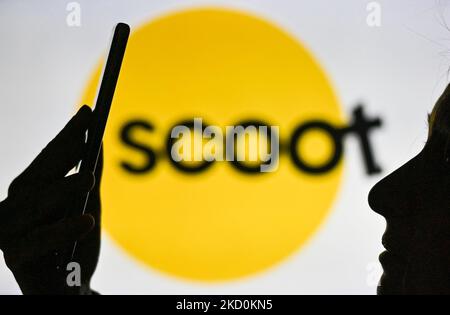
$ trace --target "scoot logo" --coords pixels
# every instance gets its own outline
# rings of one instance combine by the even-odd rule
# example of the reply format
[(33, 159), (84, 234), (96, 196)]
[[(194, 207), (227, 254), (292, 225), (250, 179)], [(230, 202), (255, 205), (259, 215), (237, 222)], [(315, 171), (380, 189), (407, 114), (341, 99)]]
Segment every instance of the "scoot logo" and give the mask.
[[(367, 174), (379, 172), (369, 141), (370, 129), (379, 126), (380, 120), (367, 118), (362, 107), (357, 107), (350, 122), (345, 121), (335, 94), (322, 69), (300, 42), (267, 21), (239, 12), (220, 9), (197, 9), (176, 13), (154, 20), (135, 31), (130, 38), (104, 141), (106, 152), (102, 192), (105, 228), (118, 245), (134, 258), (167, 274), (197, 281), (225, 281), (252, 275), (274, 266), (298, 251), (315, 233), (328, 215), (339, 188), (343, 171), (343, 142), (349, 135), (359, 138)], [(262, 142), (269, 146), (272, 139), (279, 139), (280, 152), (276, 172), (260, 172), (261, 160), (234, 159), (219, 161), (206, 159), (187, 161), (174, 157), (171, 150), (183, 140), (171, 136), (175, 126), (184, 126), (195, 132), (195, 118), (201, 118), (200, 132), (210, 126), (219, 126), (226, 133), (226, 126), (256, 127), (245, 138), (257, 137), (261, 126), (278, 126), (277, 138), (269, 131)], [(84, 93), (83, 102), (92, 105), (101, 69), (99, 65)], [(244, 156), (250, 155), (252, 150), (244, 140)], [(190, 147), (179, 150), (180, 156)]]

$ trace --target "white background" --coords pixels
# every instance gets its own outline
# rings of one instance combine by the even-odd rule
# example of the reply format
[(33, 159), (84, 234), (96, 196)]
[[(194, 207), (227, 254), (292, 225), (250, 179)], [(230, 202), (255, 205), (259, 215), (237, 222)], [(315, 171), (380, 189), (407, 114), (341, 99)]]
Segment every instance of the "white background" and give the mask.
[[(80, 0), (82, 27), (69, 27), (66, 23), (66, 5), (71, 1), (55, 0), (27, 1), (1, 0), (0, 8), (0, 199), (5, 198), (8, 185), (63, 126), (72, 114), (90, 73), (107, 46), (112, 26), (120, 20), (136, 27), (162, 14), (185, 7), (212, 6), (232, 7), (264, 17), (299, 38), (314, 54), (328, 74), (347, 113), (361, 100), (370, 116), (382, 116), (384, 127), (373, 134), (376, 158), (382, 166), (385, 175), (416, 154), (425, 142), (427, 130), (426, 116), (447, 83), (447, 72), (450, 67), (450, 32), (444, 25), (450, 1), (420, 0), (378, 0), (382, 7), (381, 28), (370, 28), (366, 22), (368, 1), (362, 0), (247, 0), (210, 1), (154, 0)], [(374, 294), (379, 268), (377, 258), (382, 249), (380, 242), (384, 227), (384, 220), (370, 211), (366, 201), (368, 192), (381, 176), (366, 177), (357, 142), (346, 141), (344, 184), (330, 217), (304, 249), (279, 266), (253, 278), (217, 285), (201, 285), (166, 277), (127, 256), (105, 236), (99, 266), (93, 280), (93, 287), (102, 293), (197, 294), (316, 294)], [(1, 259), (0, 266), (0, 294), (20, 293), (13, 277)]]

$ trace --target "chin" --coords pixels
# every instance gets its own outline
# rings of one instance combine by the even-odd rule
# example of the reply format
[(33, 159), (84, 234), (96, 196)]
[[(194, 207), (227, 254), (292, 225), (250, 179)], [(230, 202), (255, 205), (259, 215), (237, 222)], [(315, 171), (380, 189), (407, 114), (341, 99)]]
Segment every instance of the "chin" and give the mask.
[(432, 256), (427, 256), (427, 259), (422, 259), (419, 261), (413, 261), (408, 263), (389, 251), (380, 254), (380, 261), (383, 267), (384, 272), (382, 276), (377, 290), (377, 294), (382, 295), (446, 295), (450, 294), (450, 280), (448, 266), (443, 266), (444, 259), (429, 259), (430, 258), (437, 258)]
[(378, 287), (377, 294), (382, 295), (391, 295), (404, 294), (404, 281), (407, 268), (407, 264), (405, 260), (389, 251), (385, 251), (379, 256), (379, 260), (382, 266), (384, 271), (382, 276)]

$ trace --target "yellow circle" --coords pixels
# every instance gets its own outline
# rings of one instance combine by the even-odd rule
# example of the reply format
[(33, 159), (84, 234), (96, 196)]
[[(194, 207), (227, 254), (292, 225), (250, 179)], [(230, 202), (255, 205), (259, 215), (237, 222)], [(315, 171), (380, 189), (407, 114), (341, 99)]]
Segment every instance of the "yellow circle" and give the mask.
[[(166, 135), (173, 124), (187, 118), (202, 117), (207, 123), (225, 127), (248, 118), (258, 119), (280, 127), (280, 138), (283, 143), (287, 142), (295, 127), (306, 120), (319, 117), (333, 124), (342, 124), (342, 116), (337, 99), (329, 82), (319, 65), (299, 41), (265, 20), (232, 10), (208, 8), (182, 11), (154, 20), (133, 32), (130, 39), (113, 103), (104, 141), (106, 155), (102, 193), (104, 226), (109, 234), (121, 248), (140, 261), (167, 274), (192, 280), (209, 281), (230, 280), (254, 274), (275, 265), (297, 251), (314, 234), (329, 212), (338, 189), (342, 172), (342, 163), (329, 173), (319, 176), (308, 175), (295, 168), (288, 154), (283, 151), (278, 170), (273, 173), (247, 175), (232, 168), (228, 162), (217, 162), (208, 170), (197, 175), (182, 174), (169, 164), (167, 156), (159, 155), (155, 168), (144, 174), (130, 174), (121, 167), (121, 162), (126, 161), (137, 166), (142, 165), (146, 160), (142, 152), (125, 145), (120, 138), (121, 128), (132, 119), (146, 120), (154, 126), (154, 131), (136, 130), (132, 137), (156, 152), (164, 152)], [(101, 66), (93, 74), (84, 94), (83, 103), (92, 104), (96, 92)]]

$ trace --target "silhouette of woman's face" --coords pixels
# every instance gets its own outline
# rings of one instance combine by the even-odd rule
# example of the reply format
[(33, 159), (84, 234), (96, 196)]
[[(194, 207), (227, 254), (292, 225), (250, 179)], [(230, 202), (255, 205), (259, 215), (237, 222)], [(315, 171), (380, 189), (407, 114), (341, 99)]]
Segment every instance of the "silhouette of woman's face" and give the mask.
[(384, 270), (378, 290), (378, 294), (450, 294), (450, 85), (436, 104), (429, 118), (429, 133), (427, 142), (422, 150), (417, 156), (383, 179), (373, 187), (369, 195), (369, 204), (374, 211), (385, 217), (387, 224), (387, 228), (382, 241), (386, 251), (380, 255), (380, 261)]

